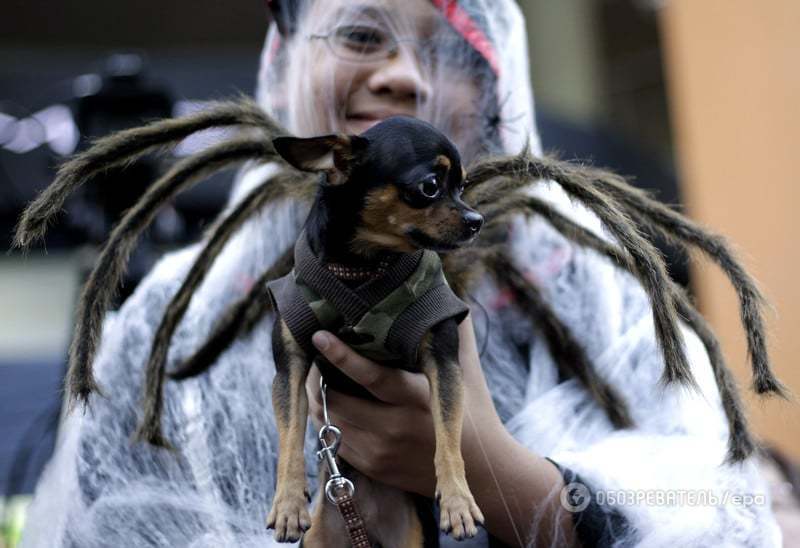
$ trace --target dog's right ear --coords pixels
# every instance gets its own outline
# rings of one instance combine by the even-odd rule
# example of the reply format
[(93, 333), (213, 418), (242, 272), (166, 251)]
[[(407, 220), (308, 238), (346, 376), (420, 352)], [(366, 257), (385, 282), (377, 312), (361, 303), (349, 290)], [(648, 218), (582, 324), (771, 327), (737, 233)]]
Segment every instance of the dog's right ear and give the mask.
[(291, 165), (302, 171), (327, 173), (326, 183), (330, 185), (339, 185), (344, 183), (348, 180), (353, 164), (368, 146), (368, 140), (362, 136), (339, 134), (323, 136), (308, 138), (286, 137), (280, 137), (273, 139), (273, 145), (277, 153)]

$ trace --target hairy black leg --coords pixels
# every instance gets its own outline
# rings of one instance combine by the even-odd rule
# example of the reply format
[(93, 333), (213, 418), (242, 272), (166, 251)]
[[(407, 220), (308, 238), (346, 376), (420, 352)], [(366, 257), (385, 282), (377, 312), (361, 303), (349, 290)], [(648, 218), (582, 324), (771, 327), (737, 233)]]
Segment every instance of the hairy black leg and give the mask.
[(641, 226), (662, 236), (669, 241), (682, 246), (695, 247), (720, 267), (736, 291), (739, 302), (741, 321), (746, 333), (748, 353), (753, 373), (753, 390), (759, 394), (773, 393), (786, 397), (788, 392), (770, 370), (765, 329), (761, 311), (765, 301), (755, 282), (738, 260), (725, 238), (700, 226), (678, 212), (650, 197), (647, 193), (628, 184), (621, 177), (599, 170), (591, 170), (599, 188), (613, 195), (631, 211)]
[(145, 194), (124, 216), (113, 230), (84, 286), (78, 305), (76, 327), (70, 349), (70, 361), (67, 384), (71, 398), (86, 401), (90, 393), (97, 388), (92, 368), (104, 316), (118, 288), (126, 267), (129, 256), (140, 236), (155, 217), (160, 208), (176, 195), (215, 171), (246, 160), (274, 154), (264, 142), (238, 139), (208, 149), (178, 163), (151, 186)]
[(206, 371), (240, 334), (246, 334), (258, 323), (271, 308), (271, 301), (268, 297), (266, 286), (268, 282), (286, 275), (293, 268), (294, 250), (291, 246), (256, 280), (246, 296), (231, 306), (217, 323), (212, 334), (199, 350), (180, 366), (168, 374), (173, 380), (182, 380), (196, 376)]
[(748, 353), (753, 371), (753, 388), (758, 394), (774, 393), (788, 398), (788, 392), (770, 370), (765, 331), (761, 310), (764, 304), (764, 300), (755, 283), (740, 263), (724, 238), (698, 225), (680, 213), (650, 197), (647, 192), (632, 186), (622, 177), (608, 171), (547, 158), (539, 159), (533, 158), (524, 150), (515, 157), (495, 158), (480, 162), (470, 169), (465, 200), (474, 205), (486, 205), (491, 206), (513, 191), (530, 184), (519, 177), (525, 163), (532, 161), (540, 165), (543, 171), (553, 164), (573, 178), (589, 182), (605, 195), (612, 196), (637, 225), (640, 230), (660, 235), (669, 241), (682, 247), (695, 247), (699, 249), (719, 266), (729, 279), (737, 293), (742, 324), (747, 337)]
[(154, 339), (150, 356), (145, 370), (144, 419), (136, 434), (136, 438), (158, 445), (167, 443), (161, 432), (160, 422), (163, 405), (162, 396), (167, 354), (172, 336), (189, 305), (192, 296), (231, 236), (253, 215), (269, 203), (287, 196), (292, 191), (297, 189), (297, 174), (279, 174), (252, 190), (218, 226), (195, 261), (183, 283), (167, 307)]
[(690, 386), (696, 386), (683, 349), (683, 341), (677, 326), (677, 314), (673, 304), (664, 291), (668, 277), (664, 263), (654, 246), (641, 235), (633, 222), (612, 197), (600, 191), (592, 185), (592, 181), (568, 168), (568, 164), (548, 159), (538, 159), (524, 153), (504, 160), (492, 160), (474, 167), (467, 177), (470, 186), (478, 184), (478, 189), (484, 190), (492, 187), (486, 185), (487, 180), (501, 172), (504, 177), (516, 179), (515, 184), (520, 187), (541, 180), (551, 180), (557, 182), (568, 195), (582, 203), (598, 216), (604, 224), (631, 256), (635, 274), (649, 295), (652, 305), (657, 340), (665, 357), (665, 367), (663, 379), (667, 382), (678, 381)]
[(184, 117), (157, 121), (147, 125), (118, 132), (98, 140), (87, 150), (79, 154), (61, 166), (54, 182), (45, 189), (24, 211), (18, 224), (14, 243), (18, 247), (24, 248), (43, 237), (48, 225), (61, 210), (67, 197), (93, 176), (111, 168), (128, 164), (147, 153), (175, 146), (182, 140), (195, 132), (213, 127), (240, 126), (255, 128), (263, 132), (261, 139), (269, 144), (272, 137), (287, 133), (252, 100), (240, 100), (213, 103), (201, 111)]
[[(754, 447), (735, 381), (725, 362), (719, 343), (711, 328), (691, 303), (683, 288), (670, 279), (670, 292), (679, 314), (697, 334), (707, 351), (729, 427), (729, 447), (727, 461), (734, 462), (743, 460), (752, 454)], [(622, 250), (562, 214), (549, 204), (540, 199), (527, 196), (517, 196), (507, 200), (505, 212), (499, 206), (496, 215), (487, 221), (487, 227), (494, 223), (501, 223), (506, 215), (527, 214), (536, 214), (545, 219), (564, 235), (580, 245), (591, 249), (603, 255), (620, 268), (631, 270), (630, 259)]]

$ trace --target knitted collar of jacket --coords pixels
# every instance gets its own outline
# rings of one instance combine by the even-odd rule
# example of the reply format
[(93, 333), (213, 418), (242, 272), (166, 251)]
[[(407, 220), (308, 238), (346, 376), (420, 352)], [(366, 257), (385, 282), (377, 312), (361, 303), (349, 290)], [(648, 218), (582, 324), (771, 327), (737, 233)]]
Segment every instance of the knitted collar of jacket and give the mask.
[(419, 250), (412, 253), (402, 254), (386, 271), (384, 275), (371, 279), (355, 288), (350, 288), (331, 271), (325, 265), (311, 249), (304, 230), (298, 239), (295, 249), (295, 272), (297, 277), (331, 302), (348, 323), (355, 324), (364, 314), (406, 280), (417, 267), (425, 251)]

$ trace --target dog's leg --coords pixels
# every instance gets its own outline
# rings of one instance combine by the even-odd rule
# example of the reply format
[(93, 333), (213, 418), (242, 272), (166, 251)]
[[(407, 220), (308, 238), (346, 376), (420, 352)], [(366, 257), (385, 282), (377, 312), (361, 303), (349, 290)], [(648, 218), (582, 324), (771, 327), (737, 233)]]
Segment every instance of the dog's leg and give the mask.
[[(425, 540), (423, 528), (421, 520), (412, 507), (408, 526), (404, 532), (405, 535), (400, 540), (398, 545), (402, 548), (422, 548), (425, 544)], [(431, 544), (438, 546), (438, 538), (435, 541), (431, 540)]]
[(283, 321), (279, 319), (275, 323), (272, 338), (276, 372), (272, 389), (273, 406), (279, 434), (279, 452), (275, 493), (266, 526), (275, 530), (274, 538), (281, 542), (293, 542), (298, 540), (303, 532), (310, 527), (310, 518), (307, 508), (308, 496), (303, 449), (308, 405), (305, 389), (305, 381), (310, 365), (307, 355), (296, 342)]
[(483, 523), (483, 517), (467, 485), (463, 458), (461, 452), (461, 436), (463, 412), (463, 394), (462, 373), (458, 359), (458, 327), (455, 320), (448, 320), (433, 327), (421, 348), (422, 369), (430, 382), (431, 390), (431, 404), (436, 440), (434, 464), (437, 478), (436, 497), (440, 506), (440, 528), (446, 532), (452, 531), (452, 536), (459, 540), (477, 534), (476, 523)]

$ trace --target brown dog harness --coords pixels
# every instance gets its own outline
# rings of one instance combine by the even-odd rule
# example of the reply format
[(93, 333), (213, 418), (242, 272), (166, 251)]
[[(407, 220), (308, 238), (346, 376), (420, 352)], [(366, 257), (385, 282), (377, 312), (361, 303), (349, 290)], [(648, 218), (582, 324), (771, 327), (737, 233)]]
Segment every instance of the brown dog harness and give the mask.
[(350, 288), (325, 267), (311, 249), (304, 231), (298, 239), (295, 249), (295, 267), (289, 274), (268, 284), (269, 293), (274, 305), (297, 343), (311, 356), (319, 354), (311, 342), (312, 334), (322, 328), (331, 331), (361, 355), (387, 365), (409, 368), (416, 364), (418, 349), (424, 335), (435, 325), (449, 318), (454, 318), (460, 323), (468, 313), (468, 306), (453, 293), (446, 281), (438, 255), (432, 251), (424, 250), (402, 255), (379, 277), (368, 281), (355, 288)]

